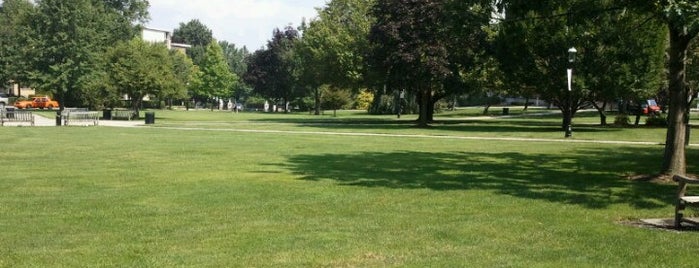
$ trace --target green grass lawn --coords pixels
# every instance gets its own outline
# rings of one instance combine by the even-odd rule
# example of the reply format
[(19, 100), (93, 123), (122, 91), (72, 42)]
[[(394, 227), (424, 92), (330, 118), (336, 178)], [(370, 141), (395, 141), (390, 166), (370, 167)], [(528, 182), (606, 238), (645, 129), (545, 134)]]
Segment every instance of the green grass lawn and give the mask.
[[(534, 109), (524, 113), (513, 108), (511, 112), (516, 116), (511, 118), (498, 118), (487, 116), (481, 116), (482, 110), (477, 107), (434, 115), (437, 121), (428, 129), (414, 128), (417, 115), (405, 115), (397, 120), (395, 115), (379, 116), (372, 116), (360, 111), (341, 111), (336, 118), (329, 112), (322, 116), (314, 116), (307, 113), (284, 114), (248, 113), (212, 112), (207, 110), (189, 111), (156, 111), (157, 126), (162, 127), (252, 130), (303, 131), (398, 134), (455, 136), (509, 138), (554, 139), (563, 139), (564, 134), (561, 125), (561, 115), (552, 110)], [(640, 141), (645, 142), (664, 143), (666, 131), (664, 128), (639, 126), (626, 128), (611, 126), (599, 127), (598, 114), (591, 112), (580, 113), (575, 119), (573, 127), (573, 140), (584, 140)], [(613, 115), (609, 115), (608, 122), (613, 124)]]
[[(629, 175), (654, 173), (659, 168), (663, 147), (658, 145), (585, 144), (581, 143), (466, 140), (411, 136), (398, 137), (313, 135), (297, 131), (306, 130), (443, 135), (564, 136), (542, 118), (443, 123), (426, 130), (412, 128), (409, 115), (397, 123), (393, 117), (370, 117), (356, 113), (341, 113), (338, 118), (301, 115), (235, 114), (231, 113), (156, 111), (156, 127), (148, 128), (72, 127), (50, 128), (0, 127), (4, 147), (0, 185), (0, 267), (84, 267), (107, 266), (130, 267), (289, 267), (487, 267), (491, 266), (542, 267), (694, 267), (698, 232), (677, 232), (634, 227), (622, 223), (643, 218), (671, 218), (675, 185), (627, 181)], [(632, 140), (657, 139), (644, 131), (662, 133), (654, 129), (611, 129), (616, 135), (592, 128), (574, 133), (574, 138), (632, 136)], [(293, 130), (297, 132), (269, 133), (218, 131), (243, 128)], [(699, 157), (694, 147), (688, 151), (689, 160)], [(690, 171), (696, 172), (698, 167), (690, 160)], [(198, 126), (199, 129), (164, 128)]]

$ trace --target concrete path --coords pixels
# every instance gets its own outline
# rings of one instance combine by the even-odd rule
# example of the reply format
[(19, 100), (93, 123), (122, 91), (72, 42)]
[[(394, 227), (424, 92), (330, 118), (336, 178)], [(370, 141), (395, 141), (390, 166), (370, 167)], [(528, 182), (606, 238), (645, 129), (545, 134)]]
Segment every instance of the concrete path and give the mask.
[[(99, 120), (99, 126), (118, 127), (136, 127), (140, 126), (145, 125), (145, 122), (142, 118), (137, 120), (126, 121), (122, 120)], [(48, 118), (34, 114), (35, 126), (42, 127), (55, 127), (56, 123), (55, 118)], [(16, 125), (29, 125), (26, 123), (13, 123)], [(10, 124), (5, 125), (12, 125), (12, 123), (8, 123)]]
[[(285, 134), (296, 135), (321, 135), (344, 136), (369, 136), (382, 137), (415, 138), (445, 139), (464, 140), (479, 140), (502, 141), (539, 142), (574, 143), (587, 143), (610, 144), (643, 145), (662, 145), (662, 143), (650, 142), (617, 141), (605, 140), (588, 140), (566, 139), (547, 139), (525, 138), (486, 137), (460, 136), (429, 135), (409, 134), (388, 134), (370, 133), (348, 132), (328, 132), (306, 131), (261, 130), (251, 129), (221, 129), (209, 128), (187, 127), (160, 127), (163, 129), (183, 130), (192, 131), (205, 131), (263, 133)], [(143, 119), (129, 121), (119, 120), (100, 120), (98, 125), (109, 127), (141, 127), (146, 126)], [(55, 120), (34, 114), (35, 118), (35, 126), (42, 127), (56, 127)], [(6, 123), (7, 126), (16, 125), (28, 125), (28, 123)], [(690, 144), (690, 146), (699, 146), (699, 144)]]

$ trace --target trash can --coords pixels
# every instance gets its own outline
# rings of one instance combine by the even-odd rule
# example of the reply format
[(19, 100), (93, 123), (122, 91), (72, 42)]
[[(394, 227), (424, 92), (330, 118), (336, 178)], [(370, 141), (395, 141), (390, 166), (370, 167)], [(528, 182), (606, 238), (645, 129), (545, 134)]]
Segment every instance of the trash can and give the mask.
[(509, 108), (502, 108), (502, 115), (509, 115)]
[(14, 114), (15, 108), (13, 107), (9, 107), (5, 108), (6, 110), (5, 115), (6, 113), (6, 118), (14, 118)]
[(154, 124), (155, 120), (155, 113), (153, 112), (146, 112), (145, 115), (145, 124)]
[(110, 109), (103, 109), (103, 113), (102, 120), (112, 120), (112, 110)]

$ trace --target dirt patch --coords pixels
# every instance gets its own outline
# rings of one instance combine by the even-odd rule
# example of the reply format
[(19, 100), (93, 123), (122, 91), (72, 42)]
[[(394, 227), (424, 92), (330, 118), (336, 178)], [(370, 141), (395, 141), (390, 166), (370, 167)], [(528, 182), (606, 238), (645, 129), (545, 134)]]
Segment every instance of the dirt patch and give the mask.
[(624, 220), (617, 223), (628, 226), (647, 229), (667, 231), (678, 232), (699, 232), (699, 225), (695, 225), (683, 223), (681, 228), (675, 228), (674, 223), (674, 219), (642, 219), (638, 220)]
[(672, 179), (673, 176), (668, 174), (632, 174), (634, 175), (629, 175), (625, 178), (631, 181), (645, 182), (666, 183), (675, 183)]

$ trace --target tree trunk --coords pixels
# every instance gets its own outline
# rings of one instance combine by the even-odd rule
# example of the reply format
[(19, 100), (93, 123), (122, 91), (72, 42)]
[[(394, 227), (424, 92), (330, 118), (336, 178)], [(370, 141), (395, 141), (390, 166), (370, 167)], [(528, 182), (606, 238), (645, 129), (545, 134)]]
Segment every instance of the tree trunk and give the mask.
[(428, 103), (427, 112), (427, 122), (429, 123), (433, 123), (434, 121), (435, 103), (438, 102), (431, 97)]
[(529, 106), (529, 101), (530, 99), (528, 95), (525, 99), (525, 101), (523, 111), (527, 111)]
[(607, 124), (607, 117), (605, 111), (606, 105), (607, 105), (606, 101), (605, 101), (602, 106), (597, 105), (597, 103), (596, 102), (592, 102), (593, 105), (597, 110), (600, 117), (600, 125), (602, 126), (606, 126)]
[(429, 104), (431, 100), (430, 95), (431, 95), (431, 91), (426, 89), (421, 89), (423, 90), (419, 90), (420, 94), (419, 103), (419, 108), (420, 112), (418, 120), (418, 127), (428, 127), (429, 125), (429, 114), (428, 110), (430, 105)]
[(318, 87), (315, 87), (314, 92), (314, 115), (320, 115), (320, 106), (321, 100), (320, 91)]
[(685, 175), (686, 169), (685, 149), (686, 121), (687, 111), (689, 108), (688, 100), (689, 96), (688, 88), (686, 84), (686, 68), (687, 50), (692, 38), (682, 31), (682, 27), (674, 27), (671, 23), (670, 26), (669, 75), (668, 73), (669, 87), (669, 101), (668, 126), (663, 164), (661, 172), (665, 174), (676, 174)]
[(562, 125), (562, 129), (564, 132), (572, 121), (567, 108), (563, 108), (562, 110), (561, 108), (563, 115)]

